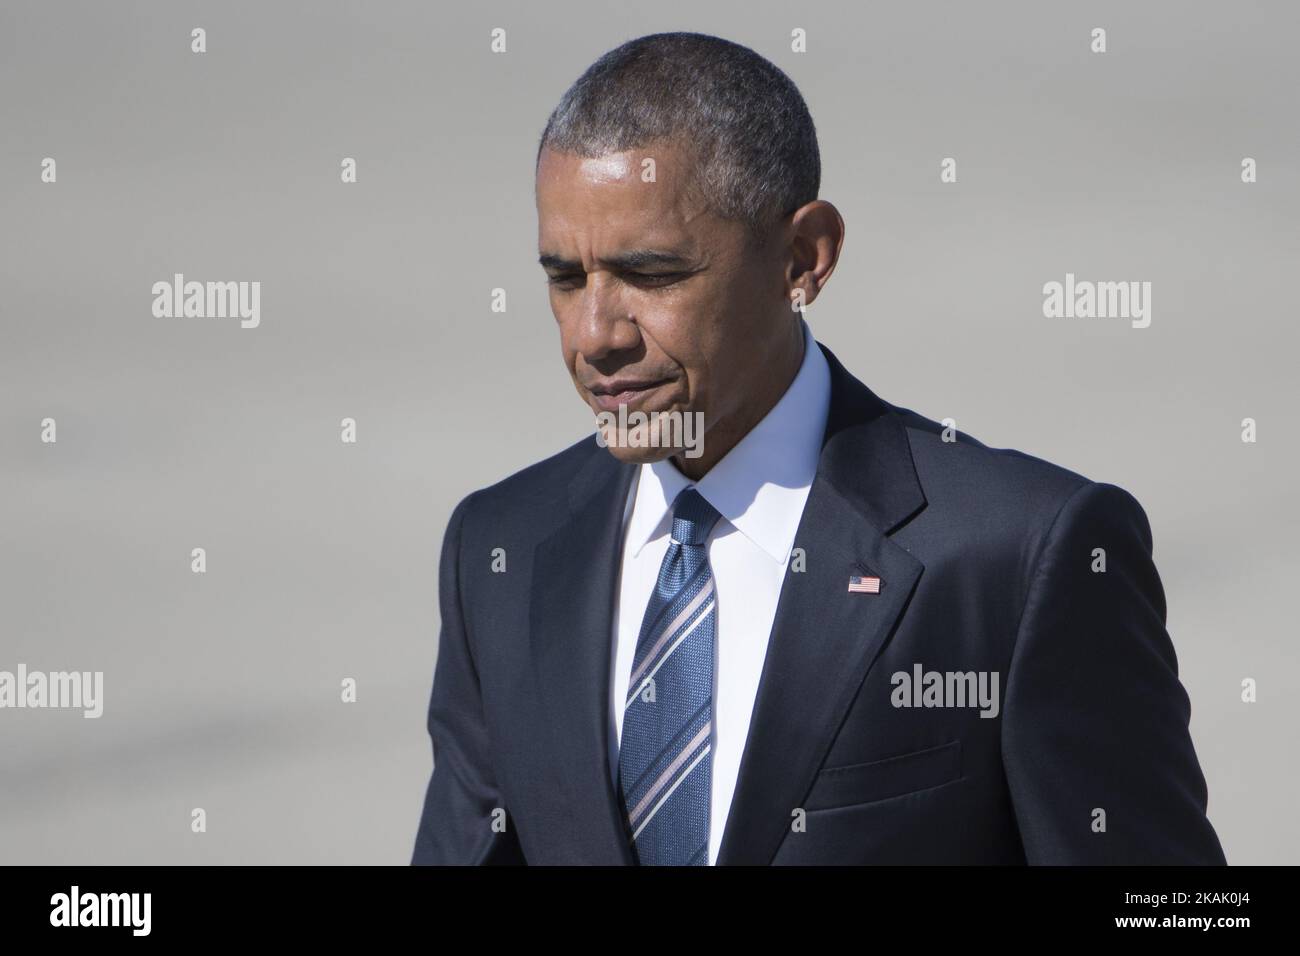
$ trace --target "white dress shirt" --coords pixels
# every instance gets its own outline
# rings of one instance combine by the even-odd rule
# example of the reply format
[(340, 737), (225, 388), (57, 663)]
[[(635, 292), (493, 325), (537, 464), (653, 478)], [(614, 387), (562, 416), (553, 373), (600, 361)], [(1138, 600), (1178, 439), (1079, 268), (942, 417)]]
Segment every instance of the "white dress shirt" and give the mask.
[(716, 587), (716, 610), (709, 863), (715, 865), (732, 800), (777, 605), (795, 535), (817, 467), (829, 405), (830, 375), (826, 360), (803, 320), (804, 356), (796, 377), (771, 411), (697, 483), (689, 480), (668, 460), (641, 465), (627, 499), (620, 583), (616, 601), (610, 707), (612, 723), (610, 763), (615, 790), (619, 791), (618, 755), (629, 677), (642, 621), (669, 544), (672, 504), (679, 493), (692, 485), (722, 515), (707, 540), (708, 556)]

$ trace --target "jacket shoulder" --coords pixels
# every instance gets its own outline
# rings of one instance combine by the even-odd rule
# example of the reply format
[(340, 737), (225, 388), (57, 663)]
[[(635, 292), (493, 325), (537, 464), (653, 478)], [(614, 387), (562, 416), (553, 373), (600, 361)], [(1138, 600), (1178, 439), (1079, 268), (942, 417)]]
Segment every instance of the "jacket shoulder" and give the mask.
[(894, 409), (905, 428), (926, 505), (904, 532), (905, 539), (923, 551), (933, 565), (962, 568), (961, 574), (990, 574), (1002, 581), (1015, 581), (1022, 609), (1032, 581), (1051, 549), (1104, 539), (1119, 547), (1128, 541), (1150, 553), (1152, 545), (1151, 527), (1142, 506), (1129, 492), (1117, 485), (1096, 481), (1077, 472), (1016, 449), (991, 447), (967, 434), (953, 431), (908, 409)]
[(528, 518), (547, 513), (546, 509), (564, 505), (568, 488), (573, 479), (588, 465), (594, 455), (609, 453), (601, 447), (593, 434), (549, 457), (526, 467), (488, 486), (476, 490), (465, 496), (456, 507), (474, 526), (487, 517), (494, 526), (518, 516)]
[(1138, 501), (1122, 487), (1094, 480), (1078, 472), (1013, 448), (990, 447), (969, 434), (950, 429), (907, 408), (893, 409), (906, 430), (916, 472), (932, 519), (961, 514), (977, 529), (983, 542), (1014, 539), (1022, 555), (1035, 556), (1060, 515), (1075, 513), (1066, 507), (1074, 499), (1078, 512), (1085, 501), (1092, 505), (1087, 514), (1097, 514), (1093, 509), (1125, 510), (1140, 516), (1140, 525), (1147, 521)]
[(938, 486), (936, 490), (959, 487), (993, 496), (990, 504), (1026, 493), (1054, 498), (1067, 497), (1092, 480), (1080, 473), (1017, 449), (989, 446), (968, 433), (948, 428), (909, 409), (895, 407), (894, 412), (906, 430), (917, 473), (928, 494), (931, 487)]

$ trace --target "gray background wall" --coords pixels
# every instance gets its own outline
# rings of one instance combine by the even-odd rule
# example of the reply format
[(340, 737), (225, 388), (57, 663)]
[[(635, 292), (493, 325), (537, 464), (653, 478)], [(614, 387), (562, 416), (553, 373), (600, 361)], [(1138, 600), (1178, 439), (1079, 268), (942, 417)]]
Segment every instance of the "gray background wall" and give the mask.
[[(54, 710), (0, 710), (0, 855), (6, 863), (406, 863), (431, 763), (423, 721), (437, 637), (436, 564), (445, 519), (460, 496), (564, 447), (591, 428), (567, 381), (537, 257), (531, 174), (536, 138), (559, 94), (599, 53), (633, 36), (672, 28), (718, 33), (767, 55), (798, 82), (820, 127), (824, 193), (847, 217), (848, 239), (836, 277), (808, 316), (817, 336), (878, 393), (995, 445), (1016, 447), (1133, 491), (1148, 511), (1214, 821), (1231, 863), (1298, 862), (1296, 739), (1296, 288), (1300, 174), (1294, 3), (755, 3), (551, 4), (3, 2), (0, 24), (0, 667), (105, 672), (104, 717)], [(1153, 282), (1152, 324), (1043, 318), (1041, 285), (1070, 271), (1085, 279)], [(241, 330), (237, 320), (153, 318), (151, 285), (177, 271), (192, 279), (261, 281), (261, 327)], [(342, 157), (358, 159), (359, 183), (339, 183)], [(939, 184), (938, 163), (956, 157), (959, 182)], [(1239, 181), (1243, 156), (1259, 161), (1259, 183)], [(358, 703), (339, 702), (340, 679), (358, 680)], [(190, 573), (191, 548), (207, 548), (208, 573)], [(489, 311), (491, 288), (508, 289), (508, 313)], [(339, 441), (342, 417), (358, 420), (358, 444)], [(507, 29), (508, 53), (489, 52), (491, 28)], [(58, 444), (40, 443), (42, 418), (58, 420)], [(1108, 29), (1108, 53), (1089, 52), (1094, 26)], [(1257, 704), (1239, 701), (1244, 677), (1260, 681)], [(208, 53), (189, 52), (194, 26), (208, 30)], [(191, 808), (207, 810), (208, 833), (190, 833)], [(1259, 442), (1241, 442), (1240, 421), (1258, 419)], [(808, 53), (790, 52), (794, 27), (808, 30)], [(45, 156), (57, 159), (57, 184), (39, 181)]]

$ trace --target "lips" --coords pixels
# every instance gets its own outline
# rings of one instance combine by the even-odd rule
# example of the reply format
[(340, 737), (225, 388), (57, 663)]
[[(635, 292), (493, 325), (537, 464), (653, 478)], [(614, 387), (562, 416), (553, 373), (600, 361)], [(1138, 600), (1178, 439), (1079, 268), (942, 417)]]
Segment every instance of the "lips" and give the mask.
[(600, 410), (612, 412), (625, 405), (630, 409), (637, 405), (642, 404), (662, 386), (670, 384), (670, 380), (648, 380), (616, 379), (595, 383), (587, 388)]

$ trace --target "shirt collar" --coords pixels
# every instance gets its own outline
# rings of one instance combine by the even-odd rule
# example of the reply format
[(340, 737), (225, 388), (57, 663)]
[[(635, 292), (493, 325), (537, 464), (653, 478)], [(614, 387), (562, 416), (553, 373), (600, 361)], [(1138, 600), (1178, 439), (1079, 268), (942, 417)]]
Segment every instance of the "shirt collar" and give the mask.
[(641, 464), (626, 541), (635, 557), (649, 541), (669, 531), (671, 505), (681, 491), (692, 486), (733, 526), (777, 562), (784, 563), (793, 544), (809, 488), (816, 473), (829, 406), (830, 376), (828, 365), (806, 322), (800, 319), (805, 340), (802, 364), (786, 392), (768, 414), (698, 482), (692, 482), (668, 460)]

